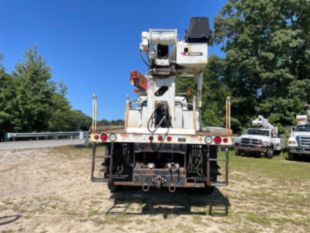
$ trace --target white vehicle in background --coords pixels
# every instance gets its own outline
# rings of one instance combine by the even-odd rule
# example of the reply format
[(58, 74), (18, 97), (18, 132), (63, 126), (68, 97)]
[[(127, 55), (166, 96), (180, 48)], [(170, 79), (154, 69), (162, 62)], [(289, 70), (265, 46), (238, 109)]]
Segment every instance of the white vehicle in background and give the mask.
[(288, 147), (289, 151), (288, 155), (288, 159), (293, 160), (296, 156), (301, 155), (310, 155), (310, 105), (308, 105), (308, 111), (307, 115), (297, 115), (296, 120), (297, 118), (297, 125), (292, 131), (290, 136), (288, 140)]
[(274, 154), (279, 154), (283, 151), (284, 147), (284, 140), (279, 136), (277, 127), (270, 124), (268, 120), (261, 116), (260, 116), (252, 122), (253, 126), (258, 128), (251, 128), (247, 129), (245, 134), (243, 134), (235, 144), (235, 153), (236, 155), (253, 153), (257, 154), (262, 157), (267, 156), (265, 157), (272, 158)]

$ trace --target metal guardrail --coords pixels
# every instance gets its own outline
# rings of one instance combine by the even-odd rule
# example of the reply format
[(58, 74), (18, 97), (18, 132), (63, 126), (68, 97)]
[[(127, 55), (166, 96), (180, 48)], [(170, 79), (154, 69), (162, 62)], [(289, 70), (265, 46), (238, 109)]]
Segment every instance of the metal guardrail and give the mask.
[(68, 137), (71, 139), (75, 138), (84, 139), (87, 137), (88, 133), (87, 131), (71, 131), (69, 132), (45, 132), (27, 133), (22, 133), (16, 132), (18, 133), (12, 133), (10, 132), (6, 134), (6, 141), (11, 140), (11, 138), (14, 142), (16, 138), (37, 138), (35, 139), (44, 138), (50, 138), (57, 139), (60, 137)]

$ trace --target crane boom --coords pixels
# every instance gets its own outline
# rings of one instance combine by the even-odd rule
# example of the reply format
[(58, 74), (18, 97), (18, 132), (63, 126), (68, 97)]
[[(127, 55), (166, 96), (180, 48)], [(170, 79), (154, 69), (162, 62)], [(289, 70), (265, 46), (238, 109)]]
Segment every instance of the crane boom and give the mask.
[(279, 133), (278, 132), (278, 128), (272, 125), (268, 120), (269, 119), (264, 118), (263, 116), (259, 115), (257, 118), (252, 121), (252, 125), (255, 127), (262, 127), (268, 129), (269, 129), (275, 134)]

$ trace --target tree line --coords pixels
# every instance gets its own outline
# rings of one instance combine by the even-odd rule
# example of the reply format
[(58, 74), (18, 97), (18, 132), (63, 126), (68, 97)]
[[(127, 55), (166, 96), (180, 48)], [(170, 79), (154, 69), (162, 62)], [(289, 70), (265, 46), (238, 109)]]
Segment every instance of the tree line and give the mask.
[[(23, 62), (17, 64), (12, 72), (8, 73), (2, 65), (0, 65), (0, 141), (3, 140), (5, 132), (25, 132), (60, 131), (65, 131), (88, 130), (91, 125), (91, 118), (83, 113), (82, 111), (73, 109), (66, 97), (67, 88), (63, 82), (56, 82), (52, 81), (51, 69), (46, 63), (44, 59), (39, 54), (36, 47), (28, 50), (25, 54)], [(103, 120), (98, 123), (107, 125), (114, 124), (122, 124), (122, 121), (111, 121)]]
[[(214, 31), (212, 38), (211, 45), (220, 45), (226, 57), (211, 56), (205, 71), (204, 82), (202, 117), (205, 124), (217, 126), (224, 125), (225, 109), (225, 96), (231, 96), (231, 103), (232, 127), (235, 133), (239, 133), (245, 128), (249, 127), (252, 119), (258, 115), (262, 115), (268, 118), (271, 123), (279, 127), (280, 132), (284, 132), (284, 128), (294, 124), (296, 114), (305, 114), (305, 104), (310, 103), (310, 13), (310, 1), (304, 0), (289, 0), (285, 1), (267, 0), (229, 0), (227, 4), (222, 8), (220, 14), (215, 18)], [(182, 92), (187, 87), (194, 88), (194, 84), (189, 81), (183, 80), (178, 86), (178, 91)]]

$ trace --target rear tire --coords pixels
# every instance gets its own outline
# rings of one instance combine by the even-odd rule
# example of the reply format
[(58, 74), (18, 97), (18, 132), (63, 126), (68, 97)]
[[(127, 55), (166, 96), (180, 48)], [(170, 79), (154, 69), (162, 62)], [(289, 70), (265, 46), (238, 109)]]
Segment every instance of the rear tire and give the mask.
[(288, 153), (288, 160), (294, 160), (295, 157), (294, 154), (290, 153)]

